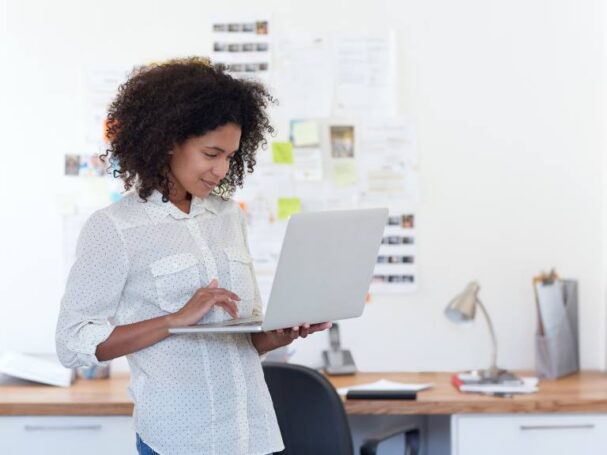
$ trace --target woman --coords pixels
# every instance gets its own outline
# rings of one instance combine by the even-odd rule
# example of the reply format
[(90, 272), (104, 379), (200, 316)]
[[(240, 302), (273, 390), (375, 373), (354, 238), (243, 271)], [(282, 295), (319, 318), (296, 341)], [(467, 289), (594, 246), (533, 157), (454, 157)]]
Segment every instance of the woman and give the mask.
[(257, 147), (264, 144), (264, 134), (273, 132), (265, 109), (272, 99), (262, 85), (235, 79), (201, 59), (190, 58), (140, 68), (123, 84), (109, 110), (107, 128), (112, 163), (128, 190), (134, 188), (121, 200), (92, 214), (83, 228), (78, 242), (76, 262), (71, 269), (61, 307), (56, 334), (57, 352), (65, 367), (91, 366), (126, 354), (132, 374), (129, 390), (135, 403), (134, 418), (139, 454), (266, 454), (284, 449), (273, 408), (263, 375), (258, 355), (329, 327), (328, 323), (258, 334), (168, 335), (168, 328), (260, 314), (261, 304), (250, 257), (243, 214), (229, 196), (243, 181), (244, 173), (253, 171)]

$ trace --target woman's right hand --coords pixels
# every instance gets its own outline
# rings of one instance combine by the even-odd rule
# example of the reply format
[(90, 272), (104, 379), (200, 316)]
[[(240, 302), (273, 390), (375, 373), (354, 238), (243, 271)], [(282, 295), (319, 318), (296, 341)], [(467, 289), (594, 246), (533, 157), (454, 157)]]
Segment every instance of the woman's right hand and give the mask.
[(238, 317), (238, 312), (236, 302), (240, 300), (238, 295), (230, 291), (218, 287), (218, 281), (214, 278), (207, 287), (200, 288), (180, 310), (176, 312), (166, 316), (169, 327), (187, 326), (196, 324), (207, 314), (214, 305), (220, 306), (234, 318)]

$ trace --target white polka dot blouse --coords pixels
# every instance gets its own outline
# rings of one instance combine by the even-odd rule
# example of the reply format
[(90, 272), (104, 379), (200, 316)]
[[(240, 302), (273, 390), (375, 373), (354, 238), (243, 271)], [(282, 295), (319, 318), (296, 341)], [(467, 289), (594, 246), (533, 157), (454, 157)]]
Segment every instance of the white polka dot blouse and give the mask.
[[(134, 191), (121, 200), (92, 214), (85, 224), (78, 239), (76, 260), (70, 271), (61, 305), (56, 334), (57, 354), (66, 368), (99, 364), (95, 354), (96, 346), (108, 338), (114, 327), (161, 316), (179, 310), (197, 290), (217, 277), (220, 287), (232, 290), (240, 296), (238, 307), (240, 317), (247, 317), (261, 313), (261, 302), (247, 242), (245, 218), (236, 203), (212, 195), (203, 199), (193, 197), (188, 215), (169, 202), (163, 203), (161, 194), (157, 190), (144, 203)], [(136, 431), (147, 444), (160, 454), (264, 454), (281, 451), (284, 447), (269, 393), (264, 379), (259, 356), (248, 334), (189, 334), (171, 336), (151, 346), (126, 356), (131, 370), (130, 394), (135, 402), (134, 422)], [(231, 317), (222, 308), (215, 306), (202, 320), (208, 322), (217, 322)]]

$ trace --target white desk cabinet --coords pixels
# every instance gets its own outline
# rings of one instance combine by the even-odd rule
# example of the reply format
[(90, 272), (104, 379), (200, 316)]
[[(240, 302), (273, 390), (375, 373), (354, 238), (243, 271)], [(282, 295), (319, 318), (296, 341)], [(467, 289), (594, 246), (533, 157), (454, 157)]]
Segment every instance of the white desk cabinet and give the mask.
[(562, 455), (590, 455), (607, 453), (607, 415), (602, 414), (457, 414), (451, 417), (452, 455)]
[(34, 454), (57, 455), (76, 454), (99, 455), (132, 455), (136, 453), (135, 434), (131, 416), (1, 416), (0, 421), (0, 453), (14, 455), (30, 455)]

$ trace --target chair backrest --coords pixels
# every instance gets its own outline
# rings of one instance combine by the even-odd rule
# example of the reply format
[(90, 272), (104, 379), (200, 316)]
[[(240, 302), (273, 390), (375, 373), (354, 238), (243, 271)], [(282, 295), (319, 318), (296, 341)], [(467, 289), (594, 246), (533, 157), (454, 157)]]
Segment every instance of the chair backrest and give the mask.
[(315, 370), (303, 366), (291, 364), (263, 362), (263, 370), (277, 416), (282, 436), (286, 449), (280, 454), (297, 455), (352, 455), (353, 449), (349, 426), (342, 402), (332, 385), (327, 379)]

